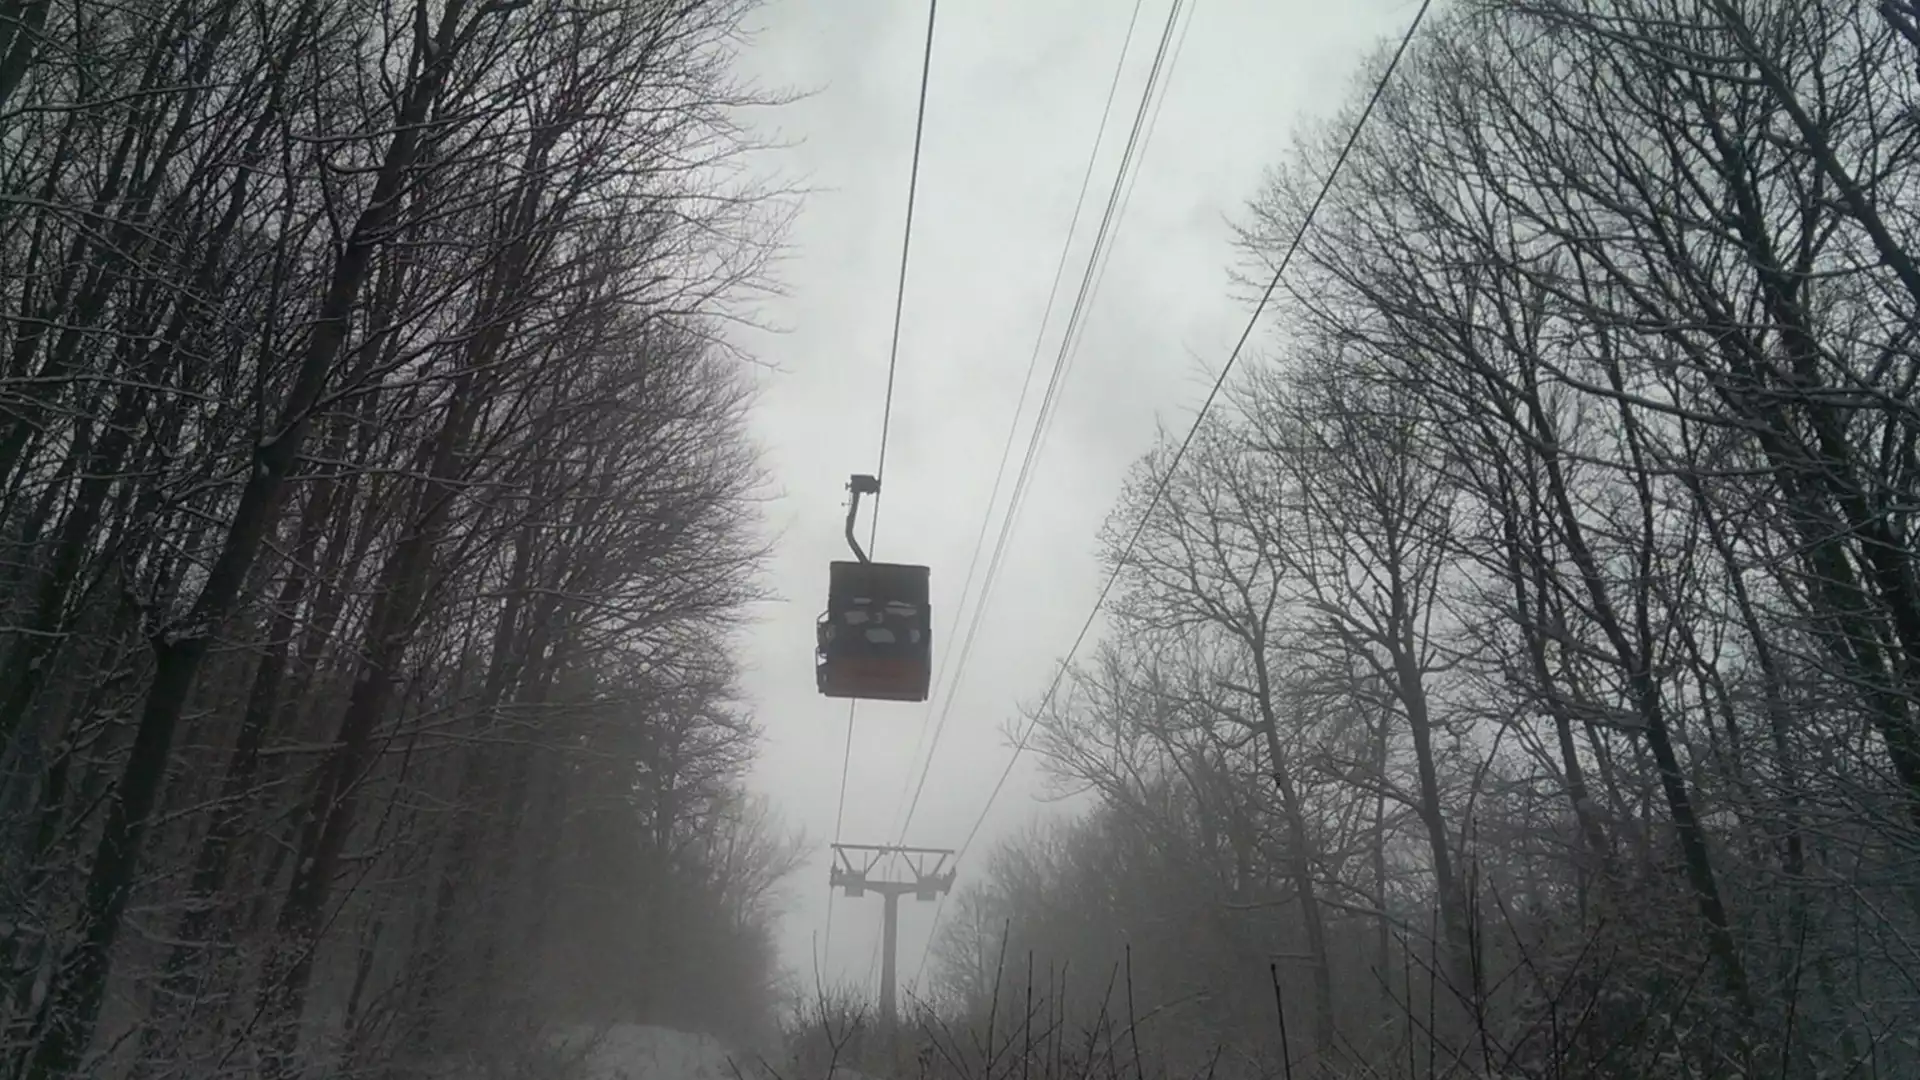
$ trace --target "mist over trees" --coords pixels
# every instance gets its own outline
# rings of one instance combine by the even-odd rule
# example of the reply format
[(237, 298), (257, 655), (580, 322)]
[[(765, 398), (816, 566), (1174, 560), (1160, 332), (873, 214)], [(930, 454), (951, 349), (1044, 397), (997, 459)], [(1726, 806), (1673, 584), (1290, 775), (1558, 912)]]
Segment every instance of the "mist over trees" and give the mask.
[(734, 684), (732, 631), (761, 588), (760, 465), (744, 428), (752, 386), (719, 334), (761, 275), (783, 211), (736, 168), (748, 147), (731, 110), (764, 99), (729, 73), (743, 0), (418, 2), (156, 0), (105, 6), (3, 0), (0, 29), (0, 1066), (12, 1078), (415, 1075), (461, 1062), (492, 1069), (524, 1056), (553, 1024), (643, 1019), (745, 1038), (769, 1022), (780, 997), (770, 921), (801, 844), (742, 783), (758, 731)]
[[(1475, 1076), (1647, 1080), (1920, 1076), (1920, 403), (1920, 6), (1901, 0), (1457, 0), (1418, 35), (1293, 256), (1265, 341), (1181, 456), (1173, 435), (1138, 462), (1101, 545), (1120, 582), (1102, 640), (1031, 720), (1049, 777), (1092, 807), (999, 844), (946, 909), (918, 1075)], [(0, 1072), (15, 1079), (559, 1074), (537, 1059), (555, 1027), (632, 1019), (758, 1040), (786, 1005), (770, 928), (805, 846), (743, 782), (758, 730), (736, 684), (734, 632), (764, 588), (751, 382), (723, 332), (764, 278), (783, 210), (745, 175), (735, 109), (764, 99), (731, 74), (744, 0), (137, 1), (112, 6), (0, 0)], [(1358, 96), (1280, 163), (1242, 221), (1246, 281), (1264, 285), (1310, 212), (1364, 103)]]
[[(1480, 0), (1437, 10), (1410, 49), (1294, 257), (1270, 321), (1275, 331), (1175, 467), (1176, 434), (1139, 462), (1103, 545), (1120, 579), (1105, 638), (1036, 721), (1035, 746), (1060, 787), (1092, 794), (1090, 813), (1003, 843), (943, 920), (932, 991), (944, 1012), (998, 1023), (1017, 1062), (1022, 1031), (1105, 1025), (1120, 1066), (1185, 1075), (1280, 1075), (1279, 995), (1295, 1069), (1355, 1076), (1888, 1077), (1920, 1073), (1920, 996), (1920, 561), (1912, 536), (1920, 478), (1915, 339), (1920, 330), (1920, 22), (1910, 4), (1820, 0)], [(1248, 280), (1262, 286), (1305, 216), (1363, 104), (1357, 97), (1276, 170), (1242, 229)]]

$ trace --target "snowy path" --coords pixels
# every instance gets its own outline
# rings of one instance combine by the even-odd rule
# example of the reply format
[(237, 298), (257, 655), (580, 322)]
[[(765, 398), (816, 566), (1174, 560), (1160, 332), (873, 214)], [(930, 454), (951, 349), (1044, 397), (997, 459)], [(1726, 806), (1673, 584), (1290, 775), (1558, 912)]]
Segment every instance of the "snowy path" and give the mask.
[[(565, 1037), (562, 1045), (589, 1046), (582, 1080), (774, 1080), (751, 1054), (738, 1053), (713, 1037), (653, 1026), (616, 1025), (603, 1031), (578, 1030)], [(871, 1080), (847, 1069), (836, 1069), (833, 1080)], [(803, 1080), (797, 1077), (786, 1077), (782, 1080)]]

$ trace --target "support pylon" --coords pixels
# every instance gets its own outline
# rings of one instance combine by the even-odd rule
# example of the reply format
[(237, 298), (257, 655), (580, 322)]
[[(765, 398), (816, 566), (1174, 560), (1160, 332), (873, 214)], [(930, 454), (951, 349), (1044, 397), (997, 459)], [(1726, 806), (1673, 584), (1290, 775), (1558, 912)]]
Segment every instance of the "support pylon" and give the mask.
[[(931, 901), (950, 890), (956, 873), (945, 865), (956, 853), (950, 849), (836, 843), (832, 845), (835, 858), (831, 873), (831, 886), (843, 889), (848, 898), (859, 898), (869, 891), (879, 894), (884, 899), (883, 953), (880, 994), (881, 1026), (891, 1034), (898, 1020), (896, 997), (898, 922), (898, 904), (900, 897), (911, 894), (920, 902)], [(913, 876), (911, 881), (878, 878), (875, 873), (888, 862), (904, 862)]]

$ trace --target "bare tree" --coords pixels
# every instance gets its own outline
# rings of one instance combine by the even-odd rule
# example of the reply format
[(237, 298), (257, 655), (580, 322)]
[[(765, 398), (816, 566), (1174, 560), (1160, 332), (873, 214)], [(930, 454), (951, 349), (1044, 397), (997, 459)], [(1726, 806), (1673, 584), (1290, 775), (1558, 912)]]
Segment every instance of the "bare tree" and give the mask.
[[(1207, 704), (1259, 712), (1244, 623), (1259, 613), (1283, 743), (1276, 749), (1321, 825), (1315, 885), (1327, 910), (1364, 913), (1390, 941), (1357, 958), (1329, 944), (1337, 985), (1367, 981), (1396, 1002), (1406, 1027), (1365, 1050), (1372, 1073), (1419, 1075), (1418, 1057), (1591, 1076), (1703, 1075), (1731, 1069), (1807, 1077), (1893, 1060), (1884, 1032), (1911, 1019), (1902, 987), (1918, 910), (1912, 904), (1914, 665), (1911, 649), (1913, 462), (1913, 55), (1901, 5), (1487, 0), (1431, 22), (1375, 111), (1291, 265), (1276, 358), (1239, 384), (1230, 415), (1209, 419), (1134, 555), (1104, 655), (1081, 674), (1096, 689), (1049, 751), (1061, 774), (1090, 782), (1100, 813), (1148, 819), (1126, 774), (1180, 776)], [(1306, 139), (1255, 205), (1244, 243), (1267, 270), (1299, 226), (1358, 109)], [(1432, 1025), (1427, 1003), (1456, 992), (1471, 1004), (1464, 1029)], [(1418, 946), (1430, 910), (1452, 964)], [(1121, 537), (1146, 502), (1137, 486), (1121, 505)], [(1219, 873), (1225, 859), (1188, 847)]]
[[(724, 629), (758, 593), (757, 468), (740, 426), (749, 394), (717, 332), (735, 300), (762, 280), (770, 204), (719, 168), (745, 146), (727, 111), (750, 98), (730, 83), (728, 43), (746, 4), (712, 0), (588, 8), (532, 2), (349, 8), (319, 0), (276, 6), (153, 4), (108, 12), (10, 8), (0, 62), (0, 534), (0, 599), (8, 630), (0, 655), (6, 925), (0, 939), (8, 1053), (23, 1075), (300, 1072), (318, 1062), (435, 1061), (522, 1030), (488, 1022), (518, 1008), (538, 1027), (558, 1012), (515, 992), (550, 952), (549, 902), (594, 869), (562, 858), (575, 785), (629, 793), (633, 776), (670, 759), (702, 793), (657, 826), (610, 817), (611, 835), (671, 837), (671, 859), (641, 868), (665, 895), (720, 897), (730, 915), (708, 924), (695, 904), (663, 908), (663, 919), (735, 957), (715, 988), (772, 1013), (771, 901), (793, 858), (766, 812), (740, 816), (737, 790), (756, 732), (733, 696)], [(638, 747), (609, 735), (635, 726), (670, 742)]]

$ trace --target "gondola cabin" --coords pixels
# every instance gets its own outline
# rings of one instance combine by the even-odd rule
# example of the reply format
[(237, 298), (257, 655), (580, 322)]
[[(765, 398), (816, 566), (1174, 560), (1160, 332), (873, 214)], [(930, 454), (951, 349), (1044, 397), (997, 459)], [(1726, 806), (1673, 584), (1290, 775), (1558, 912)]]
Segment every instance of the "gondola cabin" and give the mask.
[(828, 606), (817, 625), (816, 672), (819, 692), (828, 697), (913, 702), (928, 700), (931, 677), (931, 620), (929, 598), (929, 570), (926, 566), (858, 561), (831, 562)]

